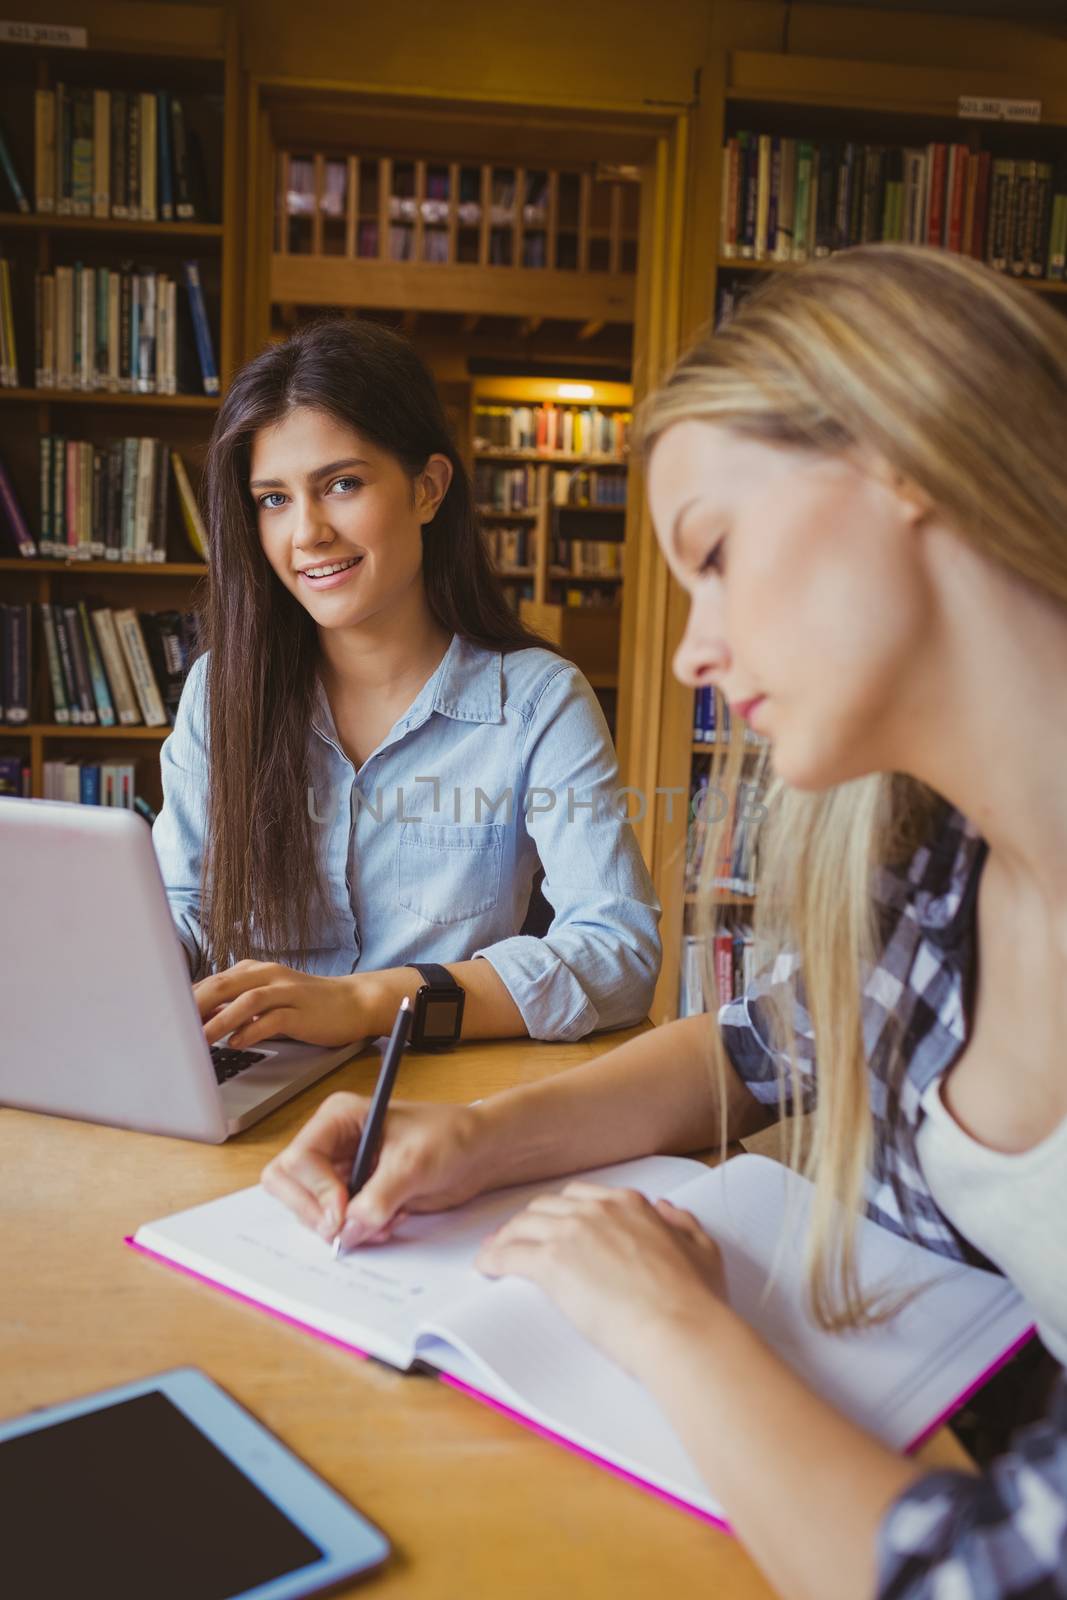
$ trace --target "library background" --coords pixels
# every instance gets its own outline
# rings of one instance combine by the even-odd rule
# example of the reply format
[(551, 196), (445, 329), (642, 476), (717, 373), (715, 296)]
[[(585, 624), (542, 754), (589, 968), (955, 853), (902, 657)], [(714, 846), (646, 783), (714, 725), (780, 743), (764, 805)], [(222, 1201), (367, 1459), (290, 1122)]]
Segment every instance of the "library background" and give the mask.
[[(740, 807), (723, 859), (704, 864), (701, 840), (729, 722), (721, 701), (684, 690), (670, 674), (686, 603), (659, 559), (629, 438), (633, 408), (701, 327), (724, 321), (762, 277), (859, 242), (906, 239), (969, 254), (1052, 298), (1067, 294), (1067, 21), (1062, 4), (792, 5), (772, 0), (670, 0), (670, 22), (635, 0), (591, 0), (580, 12), (548, 0), (532, 29), (522, 8), (473, 3), (429, 13), (411, 0), (354, 20), (341, 0), (243, 0), (234, 5), (50, 1), (38, 19), (0, 25), (0, 792), (138, 807), (149, 818), (161, 802), (158, 758), (195, 644), (195, 606), (207, 567), (197, 493), (207, 437), (230, 374), (266, 341), (323, 312), (379, 319), (405, 332), (433, 370), (472, 474), (486, 542), (516, 611), (585, 671), (603, 704), (634, 799), (633, 822), (664, 906), (664, 966), (652, 1017), (659, 1022), (704, 1004), (692, 905), (702, 868), (715, 893), (714, 965), (721, 990), (741, 987), (748, 957), (755, 868)], [(750, 737), (742, 759), (750, 797), (765, 779), (761, 745)]]

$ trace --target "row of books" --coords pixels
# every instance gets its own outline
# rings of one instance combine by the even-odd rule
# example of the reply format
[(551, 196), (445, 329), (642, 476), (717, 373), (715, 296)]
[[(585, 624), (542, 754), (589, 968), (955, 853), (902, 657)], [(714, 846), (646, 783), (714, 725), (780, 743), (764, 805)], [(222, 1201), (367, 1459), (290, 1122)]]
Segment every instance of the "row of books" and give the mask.
[(80, 262), (35, 275), (36, 332), (35, 381), (37, 387), (69, 390), (174, 394), (200, 385), (207, 395), (219, 394), (219, 378), (213, 340), (205, 306), (198, 262), (190, 260), (182, 263), (188, 321), (179, 318), (177, 284), (168, 274), (126, 263), (117, 268), (83, 266)]
[(563, 590), (560, 594), (554, 597), (560, 603), (572, 609), (618, 609), (618, 598), (613, 589), (594, 587), (571, 588)]
[[(711, 957), (718, 1005), (741, 997), (755, 979), (755, 943), (752, 929), (743, 923), (735, 927), (719, 926), (713, 935)], [(707, 953), (705, 940), (699, 935), (684, 935), (682, 942), (678, 1017), (700, 1014), (708, 1010), (713, 998), (706, 986)]]
[(578, 469), (556, 468), (552, 475), (552, 503), (557, 506), (616, 506), (622, 509), (626, 504), (627, 477), (614, 470), (603, 472), (596, 469)]
[(44, 785), (43, 798), (82, 804), (108, 805), (141, 812), (150, 821), (154, 819), (154, 811), (136, 796), (135, 788), (136, 776), (134, 763), (100, 763), (87, 761), (50, 760), (44, 763)]
[(184, 462), (178, 452), (169, 451), (161, 439), (126, 436), (101, 445), (56, 435), (41, 435), (39, 442), (40, 514), (32, 531), (4, 464), (0, 460), (0, 518), (15, 549), (23, 556), (74, 560), (99, 559), (121, 563), (158, 563), (167, 560), (171, 471), (174, 477), (185, 529), (195, 556), (206, 558), (206, 535)]
[(685, 892), (696, 892), (702, 876), (705, 845), (708, 831), (729, 811), (729, 819), (720, 836), (720, 853), (711, 878), (715, 886), (737, 895), (750, 896), (756, 891), (758, 838), (755, 817), (756, 786), (741, 783), (731, 796), (710, 783), (708, 773), (700, 774), (691, 790), (685, 869)]
[(604, 577), (621, 576), (623, 567), (623, 545), (616, 541), (598, 540), (559, 539), (554, 544), (553, 565), (577, 576)]
[(725, 258), (799, 262), (864, 242), (897, 241), (930, 245), (971, 256), (1017, 276), (1063, 279), (1067, 257), (1067, 163), (998, 158), (960, 143), (932, 142), (922, 147), (881, 146), (839, 141), (819, 142), (741, 131), (724, 146), (720, 247)]
[(32, 779), (30, 763), (24, 757), (17, 755), (7, 755), (0, 753), (0, 797), (11, 796), (29, 798), (32, 793)]
[[(93, 606), (80, 601), (75, 604), (39, 602), (36, 608), (46, 657), (52, 721), (58, 725), (120, 727), (143, 725), (158, 727), (173, 723), (184, 679), (196, 648), (195, 623), (191, 616), (172, 611), (157, 613)], [(4, 605), (0, 617), (2, 626), (1, 691), (5, 722), (16, 726), (31, 721), (33, 649), (33, 608), (29, 603)]]
[[(732, 728), (732, 721), (729, 703), (711, 687), (702, 687), (695, 692), (694, 704), (693, 743), (713, 745), (730, 739)], [(744, 729), (745, 743), (759, 745), (765, 742), (754, 730), (746, 725)]]
[[(170, 91), (130, 91), (71, 87), (58, 83), (53, 90), (37, 89), (35, 97), (34, 158), (34, 206), (37, 213), (146, 221), (205, 221), (207, 208), (204, 160), (197, 133), (189, 124), (184, 96)], [(0, 135), (0, 163), (18, 210), (29, 213), (32, 205), (8, 143)]]
[(491, 559), (499, 572), (530, 567), (533, 562), (533, 530), (527, 525), (512, 527), (496, 525), (484, 530), (484, 539)]
[(531, 463), (508, 468), (479, 461), (474, 467), (474, 495), (477, 506), (487, 510), (509, 512), (535, 510), (538, 498), (537, 470)]
[(480, 404), (475, 411), (475, 449), (532, 450), (579, 455), (606, 455), (621, 459), (626, 454), (632, 417), (627, 410), (602, 410), (596, 406), (581, 408), (547, 402), (540, 406)]
[(510, 607), (518, 614), (522, 601), (533, 601), (535, 594), (533, 581), (503, 581), (501, 586), (506, 600)]
[(19, 386), (19, 373), (12, 288), (13, 264), (9, 259), (0, 257), (0, 387), (14, 388)]

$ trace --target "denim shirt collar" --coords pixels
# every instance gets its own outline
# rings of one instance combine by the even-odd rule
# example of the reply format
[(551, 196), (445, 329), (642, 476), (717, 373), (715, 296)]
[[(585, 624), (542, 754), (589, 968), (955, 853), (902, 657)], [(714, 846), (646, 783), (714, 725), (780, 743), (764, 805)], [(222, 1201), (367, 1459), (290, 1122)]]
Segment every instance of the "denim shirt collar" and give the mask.
[[(435, 711), (456, 720), (478, 723), (498, 723), (503, 722), (502, 653), (478, 645), (456, 633), (452, 637), (444, 656), (407, 711), (397, 722), (380, 745), (382, 749), (426, 722)], [(320, 678), (316, 690), (316, 704), (312, 722), (313, 730), (333, 745), (338, 746), (338, 737), (327, 694)]]

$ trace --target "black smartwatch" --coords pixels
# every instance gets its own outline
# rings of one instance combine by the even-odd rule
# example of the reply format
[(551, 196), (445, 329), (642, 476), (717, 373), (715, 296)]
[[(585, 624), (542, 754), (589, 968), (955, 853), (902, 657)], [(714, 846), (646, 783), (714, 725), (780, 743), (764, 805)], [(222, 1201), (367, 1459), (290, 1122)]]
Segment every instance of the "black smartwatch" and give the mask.
[(447, 1049), (456, 1043), (460, 1037), (465, 998), (465, 992), (446, 968), (440, 965), (411, 963), (425, 981), (416, 992), (414, 1002), (414, 1015), (410, 1044), (415, 1049)]

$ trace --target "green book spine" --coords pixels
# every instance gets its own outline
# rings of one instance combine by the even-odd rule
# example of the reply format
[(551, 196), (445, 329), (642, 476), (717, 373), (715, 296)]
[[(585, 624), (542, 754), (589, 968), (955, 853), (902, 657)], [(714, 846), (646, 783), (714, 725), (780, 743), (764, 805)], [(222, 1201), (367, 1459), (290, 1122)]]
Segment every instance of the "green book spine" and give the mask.
[(809, 235), (809, 217), (813, 152), (811, 142), (801, 140), (797, 145), (796, 168), (796, 184), (794, 218), (793, 260), (806, 261), (811, 253), (811, 241)]
[(41, 513), (40, 517), (39, 548), (41, 556), (51, 556), (53, 552), (53, 512), (52, 501), (53, 471), (52, 454), (53, 440), (51, 435), (42, 435), (39, 440), (40, 498)]
[(85, 648), (93, 694), (100, 724), (104, 726), (114, 726), (116, 721), (115, 711), (85, 602), (79, 601), (77, 607)]

